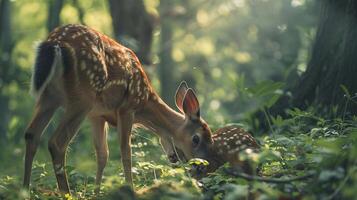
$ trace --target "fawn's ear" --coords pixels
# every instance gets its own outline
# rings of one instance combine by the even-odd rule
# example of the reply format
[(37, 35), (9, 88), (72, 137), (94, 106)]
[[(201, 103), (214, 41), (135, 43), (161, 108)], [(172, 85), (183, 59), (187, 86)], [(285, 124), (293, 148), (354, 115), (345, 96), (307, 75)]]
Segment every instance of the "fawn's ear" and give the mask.
[(183, 113), (184, 113), (183, 106), (183, 101), (185, 96), (188, 89), (187, 83), (184, 81), (182, 81), (178, 87), (176, 93), (175, 98), (175, 102), (178, 109)]
[(195, 120), (200, 118), (200, 108), (198, 100), (194, 92), (190, 87), (187, 91), (183, 101), (183, 110), (185, 114), (186, 115), (190, 117), (190, 119), (191, 119)]

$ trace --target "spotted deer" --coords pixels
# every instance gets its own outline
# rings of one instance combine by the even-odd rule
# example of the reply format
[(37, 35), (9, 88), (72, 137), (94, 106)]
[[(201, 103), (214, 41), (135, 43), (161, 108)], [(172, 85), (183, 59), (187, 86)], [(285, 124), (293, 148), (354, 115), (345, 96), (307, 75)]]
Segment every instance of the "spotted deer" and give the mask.
[(57, 28), (49, 34), (48, 38), (39, 45), (32, 78), (32, 93), (36, 98), (35, 110), (31, 121), (25, 132), (26, 147), (24, 177), (23, 185), (29, 188), (32, 164), (42, 133), (50, 121), (55, 111), (60, 107), (64, 108), (64, 113), (57, 127), (48, 142), (48, 148), (51, 156), (59, 190), (64, 193), (69, 193), (70, 191), (65, 170), (66, 150), (71, 140), (77, 132), (82, 121), (87, 117), (92, 127), (94, 145), (97, 159), (97, 166), (96, 183), (99, 188), (108, 156), (107, 135), (107, 124), (116, 127), (120, 142), (120, 148), (125, 180), (129, 185), (133, 186), (131, 170), (131, 132), (133, 124), (139, 124), (151, 130), (159, 136), (162, 146), (169, 157), (173, 160), (176, 150), (182, 151), (183, 159), (189, 159), (196, 156), (203, 156), (212, 143), (211, 132), (208, 125), (200, 116), (200, 106), (194, 91), (183, 81), (176, 91), (176, 104), (180, 112), (175, 111), (167, 105), (153, 89), (137, 57), (133, 52), (102, 33), (82, 25), (67, 25)]
[(240, 156), (241, 153), (245, 154), (249, 154), (258, 152), (260, 148), (257, 142), (253, 136), (249, 133), (240, 127), (235, 125), (231, 125), (219, 129), (214, 132), (212, 136), (213, 140), (213, 145), (209, 146), (208, 152), (205, 157), (200, 157), (208, 161), (208, 165), (194, 164), (192, 169), (192, 173), (194, 177), (200, 178), (210, 172), (214, 171), (224, 164), (229, 162), (231, 166), (236, 169), (244, 172), (248, 174), (252, 174), (252, 169), (247, 160), (243, 160)]

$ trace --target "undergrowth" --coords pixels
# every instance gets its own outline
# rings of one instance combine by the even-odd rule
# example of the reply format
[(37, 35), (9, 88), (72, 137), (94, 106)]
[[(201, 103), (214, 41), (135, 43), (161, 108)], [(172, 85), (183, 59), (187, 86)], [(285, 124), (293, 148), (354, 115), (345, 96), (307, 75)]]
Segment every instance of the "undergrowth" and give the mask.
[[(8, 153), (2, 153), (2, 162), (0, 182), (0, 199), (118, 199), (225, 199), (229, 200), (250, 198), (259, 199), (355, 199), (355, 190), (357, 186), (357, 118), (343, 118), (325, 119), (310, 112), (294, 109), (289, 111), (289, 118), (285, 119), (278, 117), (272, 120), (272, 129), (263, 136), (257, 138), (262, 147), (262, 151), (257, 154), (252, 154), (245, 157), (256, 167), (260, 168), (261, 178), (285, 180), (296, 177), (305, 177), (300, 180), (280, 182), (249, 181), (245, 179), (227, 174), (228, 165), (223, 166), (215, 172), (200, 180), (193, 180), (186, 169), (190, 166), (183, 164), (174, 167), (169, 165), (153, 137), (145, 133), (138, 133), (133, 142), (134, 162), (133, 174), (134, 172), (135, 193), (125, 184), (118, 154), (114, 153), (106, 169), (100, 195), (94, 195), (94, 180), (95, 171), (87, 172), (85, 167), (80, 168), (77, 162), (68, 163), (67, 171), (72, 192), (72, 196), (68, 195), (62, 196), (57, 192), (55, 179), (51, 165), (48, 158), (41, 161), (35, 161), (33, 168), (30, 193), (20, 187), (22, 175), (19, 171), (22, 164), (20, 147), (7, 147), (7, 151), (19, 150), (8, 154), (17, 157), (11, 167), (11, 163), (4, 163), (10, 159), (3, 156)], [(69, 154), (79, 162), (85, 158), (74, 151)], [(95, 161), (91, 161), (92, 168)]]

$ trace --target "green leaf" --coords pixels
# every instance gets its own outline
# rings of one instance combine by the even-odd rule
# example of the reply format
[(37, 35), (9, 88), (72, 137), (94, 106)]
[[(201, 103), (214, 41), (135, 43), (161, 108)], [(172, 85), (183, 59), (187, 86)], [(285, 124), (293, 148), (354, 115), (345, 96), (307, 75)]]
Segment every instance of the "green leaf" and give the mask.
[(253, 87), (249, 88), (248, 87), (248, 92), (249, 92), (253, 95), (257, 97), (263, 97), (273, 93), (278, 90), (283, 88), (285, 84), (285, 83), (279, 82), (275, 82), (268, 80), (259, 83)]
[(188, 161), (189, 165), (201, 165), (208, 166), (209, 164), (210, 163), (206, 160), (198, 158), (194, 158)]

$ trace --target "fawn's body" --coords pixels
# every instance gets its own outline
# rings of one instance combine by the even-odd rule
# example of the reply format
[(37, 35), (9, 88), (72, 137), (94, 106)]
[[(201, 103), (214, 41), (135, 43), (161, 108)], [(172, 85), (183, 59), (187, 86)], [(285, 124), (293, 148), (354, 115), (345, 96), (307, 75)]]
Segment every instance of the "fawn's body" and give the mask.
[(210, 162), (209, 171), (210, 172), (214, 171), (228, 161), (232, 167), (238, 168), (246, 173), (251, 174), (252, 170), (249, 165), (249, 161), (240, 158), (240, 153), (244, 153), (248, 154), (259, 151), (260, 147), (254, 137), (249, 133), (240, 127), (235, 125), (231, 125), (219, 129), (214, 132), (213, 137), (214, 142), (210, 149), (210, 153), (207, 154), (207, 158)]
[[(165, 104), (152, 88), (147, 77), (134, 53), (129, 49), (117, 43), (105, 35), (87, 27), (79, 25), (66, 25), (51, 32), (47, 40), (40, 45), (37, 56), (33, 76), (32, 91), (37, 98), (35, 112), (31, 122), (25, 133), (26, 145), (24, 186), (29, 187), (32, 162), (42, 133), (57, 108), (63, 107), (65, 111), (57, 129), (49, 140), (49, 150), (51, 155), (59, 189), (63, 192), (70, 192), (64, 168), (66, 151), (69, 143), (79, 128), (80, 124), (86, 117), (90, 120), (93, 131), (93, 139), (96, 152), (98, 165), (96, 183), (100, 184), (103, 172), (108, 156), (108, 147), (106, 142), (107, 132), (105, 127), (107, 123), (117, 127), (120, 140), (120, 146), (125, 177), (128, 183), (132, 185), (131, 168), (131, 150), (130, 146), (131, 128), (134, 123), (139, 123), (150, 129), (159, 135), (164, 149), (170, 157), (174, 154), (172, 139), (187, 159), (197, 155), (203, 154), (212, 142), (210, 130), (205, 122), (200, 118), (198, 101), (192, 90), (187, 88), (186, 84), (181, 84), (176, 95), (176, 101), (181, 113), (175, 111)], [(196, 139), (193, 143), (192, 139), (194, 135)], [(197, 145), (196, 137), (200, 139)]]
[(240, 127), (235, 125), (230, 125), (218, 129), (212, 134), (213, 144), (209, 148), (207, 153), (202, 158), (208, 161), (208, 166), (204, 165), (193, 165), (193, 168), (191, 170), (192, 175), (197, 178), (201, 178), (207, 175), (207, 173), (213, 172), (225, 163), (229, 163), (231, 167), (236, 170), (241, 171), (248, 174), (252, 174), (254, 171), (251, 166), (248, 158), (241, 159), (241, 154), (249, 154), (258, 152), (261, 149), (254, 137), (249, 133)]

